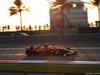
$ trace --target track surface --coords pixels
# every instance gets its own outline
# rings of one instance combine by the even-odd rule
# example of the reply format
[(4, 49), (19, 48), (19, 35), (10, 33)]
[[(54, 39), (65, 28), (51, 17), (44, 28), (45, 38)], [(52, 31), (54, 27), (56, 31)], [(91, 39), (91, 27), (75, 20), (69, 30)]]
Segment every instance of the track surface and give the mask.
[(37, 56), (26, 56), (25, 54), (25, 50), (13, 50), (11, 54), (11, 51), (9, 54), (9, 50), (4, 52), (3, 51), (1, 55), (0, 53), (0, 60), (59, 60), (74, 61), (100, 61), (100, 50), (98, 49), (87, 49), (89, 50), (85, 49), (77, 49), (79, 50), (75, 50), (73, 51), (78, 51), (78, 55), (70, 56), (63, 56), (51, 55), (47, 55), (41, 54)]
[[(100, 49), (73, 49), (71, 50), (78, 51), (78, 55), (72, 56), (58, 56), (46, 55), (32, 56), (26, 56), (25, 54), (25, 50), (23, 49), (19, 50), (12, 50), (14, 51), (10, 50), (5, 51), (7, 50), (0, 50), (0, 60), (59, 60), (74, 61), (100, 61)], [(50, 43), (48, 44), (52, 44), (56, 46), (65, 47), (100, 47), (100, 41), (91, 41), (91, 42), (89, 41), (85, 42), (87, 41), (83, 42), (84, 41), (80, 42), (66, 42), (62, 43), (64, 42), (54, 43)], [(32, 45), (32, 43), (15, 43), (3, 44), (4, 43), (0, 44), (0, 48), (25, 48), (27, 46)], [(46, 44), (44, 43), (34, 43), (37, 44)]]

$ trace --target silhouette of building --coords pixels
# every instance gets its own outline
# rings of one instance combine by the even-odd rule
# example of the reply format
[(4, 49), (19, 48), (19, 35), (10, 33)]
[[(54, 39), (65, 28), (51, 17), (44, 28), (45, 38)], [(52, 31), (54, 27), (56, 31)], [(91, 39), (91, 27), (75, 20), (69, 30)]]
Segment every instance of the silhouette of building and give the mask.
[[(62, 28), (60, 27), (67, 29), (65, 28), (74, 27), (78, 27), (79, 23), (80, 25), (80, 26), (84, 27), (88, 26), (88, 22), (87, 11), (87, 7), (85, 10), (83, 9), (84, 5), (84, 2), (80, 0), (67, 0), (66, 3), (67, 3), (63, 8), (63, 17), (62, 15), (60, 6), (59, 8), (51, 8), (50, 11), (50, 22), (51, 28), (58, 27), (59, 27)], [(67, 6), (68, 3), (70, 6)]]

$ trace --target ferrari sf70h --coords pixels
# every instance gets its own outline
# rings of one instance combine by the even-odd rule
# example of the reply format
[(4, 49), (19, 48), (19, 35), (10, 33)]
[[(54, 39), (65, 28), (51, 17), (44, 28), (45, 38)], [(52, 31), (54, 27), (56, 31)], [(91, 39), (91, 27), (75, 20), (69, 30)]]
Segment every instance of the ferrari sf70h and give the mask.
[(78, 53), (75, 51), (73, 51), (69, 48), (61, 48), (53, 47), (50, 45), (37, 45), (35, 46), (29, 46), (25, 48), (26, 50), (26, 55), (29, 56), (42, 54), (46, 54), (57, 55), (63, 56), (70, 55), (76, 55)]

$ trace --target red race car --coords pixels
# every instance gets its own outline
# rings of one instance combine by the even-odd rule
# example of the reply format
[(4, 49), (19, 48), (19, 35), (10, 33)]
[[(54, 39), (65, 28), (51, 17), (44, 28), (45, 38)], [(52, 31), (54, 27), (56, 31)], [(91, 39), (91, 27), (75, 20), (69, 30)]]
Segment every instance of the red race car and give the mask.
[(55, 47), (54, 49), (51, 45), (35, 45), (37, 46), (33, 45), (35, 46), (29, 46), (25, 48), (26, 50), (26, 55), (28, 56), (41, 54), (45, 54), (58, 55), (64, 56), (69, 55), (76, 55), (78, 53), (75, 51), (71, 51), (71, 49), (69, 48), (59, 48)]

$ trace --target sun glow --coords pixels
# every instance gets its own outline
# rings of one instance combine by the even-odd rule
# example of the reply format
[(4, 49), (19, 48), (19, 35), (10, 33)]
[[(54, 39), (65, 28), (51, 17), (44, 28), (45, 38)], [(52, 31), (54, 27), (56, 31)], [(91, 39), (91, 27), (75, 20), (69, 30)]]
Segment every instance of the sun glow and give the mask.
[[(44, 24), (48, 24), (49, 22), (49, 6), (46, 0), (34, 0), (36, 1), (32, 0), (24, 0), (25, 2), (26, 7), (29, 7), (30, 8), (30, 12), (28, 13), (29, 12), (23, 13), (23, 24), (27, 24), (28, 26), (28, 24), (37, 25), (42, 25), (43, 27)], [(27, 21), (27, 22), (26, 23), (26, 21)]]
[[(22, 0), (23, 2), (23, 6), (24, 4), (26, 8), (29, 8), (30, 12), (22, 12), (22, 25), (25, 25), (25, 27), (28, 27), (30, 24), (33, 28), (35, 25), (40, 26), (38, 25), (44, 26), (44, 24), (48, 24), (49, 26), (49, 10), (50, 6), (46, 0)], [(0, 13), (0, 17), (3, 17), (1, 18), (0, 19), (0, 26), (2, 27), (3, 26), (10, 25), (11, 29), (14, 30), (15, 30), (15, 26), (18, 25), (20, 26), (20, 14), (19, 13), (16, 15), (10, 17), (9, 14), (9, 10), (8, 12), (9, 7), (13, 6), (14, 5), (13, 2), (15, 0), (2, 0), (0, 3), (0, 8), (1, 12)]]
[[(29, 27), (30, 24), (33, 28), (35, 25), (40, 26), (38, 25), (44, 26), (44, 24), (46, 24), (50, 25), (49, 22), (50, 21), (49, 18), (50, 18), (49, 15), (49, 10), (50, 6), (48, 2), (46, 1), (56, 1), (54, 0), (22, 0), (26, 8), (29, 8), (30, 12), (22, 12), (22, 25), (25, 25), (25, 27)], [(13, 1), (15, 0), (0, 0), (0, 31), (2, 31), (2, 27), (5, 26), (10, 25), (10, 29), (11, 31), (15, 31), (16, 30), (15, 28), (16, 24), (18, 26), (20, 26), (20, 15), (19, 13), (16, 15), (10, 17), (9, 14), (10, 16), (8, 9), (10, 8), (8, 7), (14, 6)], [(92, 8), (89, 7), (93, 7), (89, 4), (86, 4), (86, 6), (88, 9), (88, 17), (89, 23), (93, 22), (94, 24), (98, 19), (98, 11), (97, 13), (98, 9), (96, 8), (92, 9), (93, 10), (89, 10)], [(89, 1), (87, 0), (81, 0), (84, 1), (87, 3)]]

